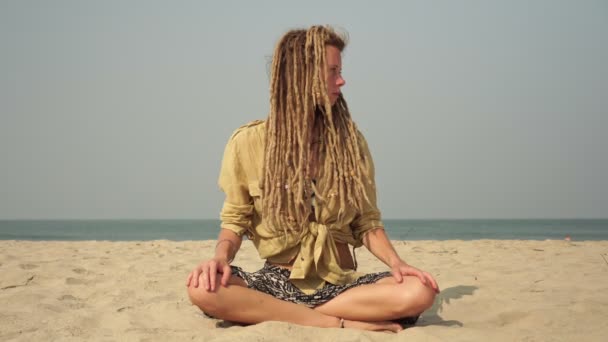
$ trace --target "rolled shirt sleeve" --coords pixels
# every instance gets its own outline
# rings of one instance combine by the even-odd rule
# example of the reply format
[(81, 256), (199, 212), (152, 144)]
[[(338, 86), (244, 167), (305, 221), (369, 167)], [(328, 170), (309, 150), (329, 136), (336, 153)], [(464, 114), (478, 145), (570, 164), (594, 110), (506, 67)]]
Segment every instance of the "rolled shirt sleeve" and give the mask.
[(232, 231), (240, 236), (252, 231), (252, 218), (254, 207), (252, 198), (249, 194), (246, 173), (242, 166), (235, 132), (231, 137), (227, 144), (225, 149), (220, 173), (218, 183), (220, 188), (225, 194), (225, 200), (220, 215), (221, 223), (221, 227)]

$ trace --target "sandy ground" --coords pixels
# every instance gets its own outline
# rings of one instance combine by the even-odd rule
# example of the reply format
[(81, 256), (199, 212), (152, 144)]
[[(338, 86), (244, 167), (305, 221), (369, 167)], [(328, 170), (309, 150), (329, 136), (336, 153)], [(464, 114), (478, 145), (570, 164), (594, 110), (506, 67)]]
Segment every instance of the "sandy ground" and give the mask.
[[(608, 336), (608, 241), (583, 242), (478, 240), (474, 241), (436, 241), (394, 242), (399, 253), (406, 261), (435, 275), (442, 289), (434, 306), (423, 315), (417, 326), (395, 334), (368, 332), (346, 329), (326, 329), (305, 327), (281, 322), (270, 322), (244, 327), (206, 318), (189, 303), (184, 280), (193, 266), (213, 253), (214, 241), (65, 242), (0, 241), (0, 340), (41, 341), (57, 340), (132, 341), (391, 341), (605, 341)], [(262, 265), (251, 243), (245, 242), (235, 263), (252, 272)], [(368, 272), (385, 270), (384, 266), (363, 249), (358, 249), (360, 271)]]

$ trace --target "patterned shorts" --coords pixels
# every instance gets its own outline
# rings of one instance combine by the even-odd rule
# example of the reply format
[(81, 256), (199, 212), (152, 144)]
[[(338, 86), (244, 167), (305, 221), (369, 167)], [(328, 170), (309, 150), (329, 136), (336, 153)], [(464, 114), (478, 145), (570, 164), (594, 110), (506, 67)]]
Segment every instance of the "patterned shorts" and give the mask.
[[(278, 299), (313, 307), (323, 304), (334, 298), (349, 289), (362, 285), (372, 284), (383, 278), (392, 276), (390, 272), (383, 272), (367, 274), (359, 278), (355, 282), (344, 285), (335, 285), (326, 282), (324, 287), (309, 295), (304, 293), (289, 281), (291, 270), (265, 263), (262, 269), (252, 273), (243, 271), (240, 267), (232, 266), (232, 274), (244, 280), (249, 288), (268, 294)], [(414, 325), (418, 319), (418, 316), (402, 318), (394, 321), (404, 326)]]

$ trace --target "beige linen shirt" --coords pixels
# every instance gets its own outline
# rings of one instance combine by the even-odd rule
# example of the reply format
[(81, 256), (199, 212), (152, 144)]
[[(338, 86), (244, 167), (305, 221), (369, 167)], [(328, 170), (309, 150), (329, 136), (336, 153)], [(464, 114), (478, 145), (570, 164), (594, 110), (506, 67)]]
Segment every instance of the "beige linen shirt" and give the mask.
[(259, 185), (263, 169), (265, 138), (265, 122), (258, 119), (239, 128), (234, 132), (226, 145), (219, 178), (219, 185), (226, 195), (221, 214), (222, 228), (233, 231), (239, 236), (246, 234), (253, 242), (261, 258), (273, 263), (288, 263), (294, 261), (290, 278), (293, 284), (305, 293), (310, 294), (323, 287), (326, 281), (340, 286), (352, 282), (364, 274), (341, 268), (335, 242), (347, 243), (357, 247), (361, 246), (364, 234), (373, 228), (383, 228), (380, 212), (376, 204), (376, 193), (373, 162), (366, 142), (363, 135), (359, 133), (359, 139), (362, 153), (369, 161), (370, 182), (365, 182), (366, 192), (370, 201), (366, 202), (362, 211), (358, 212), (351, 206), (347, 206), (345, 212), (338, 216), (339, 204), (336, 196), (330, 198), (324, 203), (314, 201), (316, 222), (310, 222), (308, 226), (302, 233), (292, 234), (278, 233), (268, 228), (265, 218), (261, 216), (261, 200), (262, 192)]

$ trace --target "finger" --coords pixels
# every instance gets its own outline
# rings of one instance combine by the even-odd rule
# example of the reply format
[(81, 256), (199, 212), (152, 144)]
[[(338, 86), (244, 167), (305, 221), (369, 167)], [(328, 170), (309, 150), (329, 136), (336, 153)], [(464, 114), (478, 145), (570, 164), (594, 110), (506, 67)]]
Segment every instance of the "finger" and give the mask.
[(208, 277), (209, 271), (209, 266), (210, 265), (206, 264), (202, 266), (201, 269), (199, 277), (200, 285), (206, 289), (204, 290), (209, 290), (209, 281)]
[(428, 274), (426, 274), (430, 282), (433, 289), (438, 293), (440, 292), (439, 286), (438, 285), (436, 281), (431, 275), (427, 273)]
[(423, 272), (424, 277), (425, 276), (428, 286), (430, 286), (437, 294), (439, 291), (439, 290), (436, 282), (432, 276), (428, 273), (427, 272)]
[(433, 289), (436, 289), (436, 283), (432, 276), (427, 272), (423, 272), (423, 273), (429, 284)]
[(432, 288), (436, 290), (436, 285), (434, 281), (434, 280), (431, 275), (425, 272), (424, 273), (424, 274), (429, 284)]
[(203, 268), (201, 275), (201, 279), (200, 277), (203, 286), (206, 290), (210, 290), (210, 284), (209, 279), (210, 269), (207, 264), (205, 268)]
[(192, 272), (188, 275), (186, 283), (186, 286), (190, 286), (190, 285), (192, 278)]
[(397, 283), (401, 283), (403, 281), (403, 277), (401, 271), (399, 270), (393, 270), (392, 272), (393, 276), (397, 282)]
[(210, 288), (212, 292), (215, 291), (216, 282), (217, 268), (217, 263), (213, 261), (212, 261), (209, 266), (209, 278)]
[(200, 283), (199, 279), (200, 273), (200, 269), (198, 266), (196, 269), (192, 271), (192, 277), (193, 287), (197, 288), (198, 287)]
[(224, 265), (222, 272), (223, 270), (223, 272), (221, 280), (221, 284), (224, 286), (227, 286), (229, 278), (230, 278), (231, 274), (231, 269), (229, 265)]
[(205, 272), (201, 272), (200, 274), (199, 272), (198, 283), (199, 281), (199, 286), (205, 289), (205, 290), (209, 290), (208, 287), (208, 286), (205, 280), (206, 274)]
[(416, 272), (416, 276), (419, 278), (423, 285), (427, 285), (427, 283), (428, 283), (426, 278), (422, 271), (417, 270), (419, 271)]

